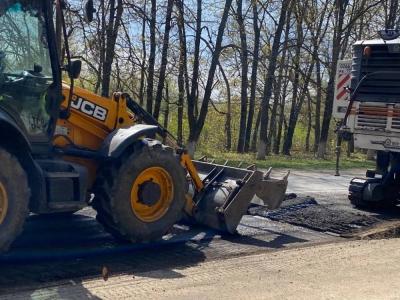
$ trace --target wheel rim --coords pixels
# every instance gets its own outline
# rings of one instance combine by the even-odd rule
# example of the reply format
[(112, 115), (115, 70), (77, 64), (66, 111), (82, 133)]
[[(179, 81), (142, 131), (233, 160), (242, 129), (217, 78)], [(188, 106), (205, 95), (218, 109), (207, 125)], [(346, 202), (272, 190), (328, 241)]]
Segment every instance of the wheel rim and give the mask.
[(6, 190), (3, 184), (3, 183), (0, 182), (0, 224), (2, 224), (6, 216), (8, 208), (8, 198)]
[(174, 191), (172, 178), (166, 170), (160, 167), (150, 167), (141, 172), (132, 184), (131, 197), (131, 207), (133, 212), (138, 218), (144, 222), (153, 222), (158, 220), (163, 217), (170, 207), (174, 195)]

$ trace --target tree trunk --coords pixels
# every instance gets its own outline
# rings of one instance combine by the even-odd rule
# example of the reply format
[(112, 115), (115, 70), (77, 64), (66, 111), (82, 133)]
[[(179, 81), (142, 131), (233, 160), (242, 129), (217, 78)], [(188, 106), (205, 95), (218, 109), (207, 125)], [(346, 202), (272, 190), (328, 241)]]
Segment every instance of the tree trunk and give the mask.
[[(202, 0), (197, 0), (196, 30), (195, 36), (195, 40), (193, 60), (193, 70), (192, 77), (190, 94), (187, 100), (188, 104), (188, 119), (189, 127), (191, 134), (194, 140), (195, 132), (197, 117), (197, 100), (196, 102), (199, 80), (200, 55), (200, 50), (202, 31)], [(191, 144), (195, 146), (196, 142)]]
[[(168, 130), (169, 108), (169, 101), (170, 103), (169, 96), (169, 91), (168, 80), (165, 85), (165, 99), (164, 120), (164, 125), (163, 123), (164, 128)], [(167, 142), (166, 137), (163, 140), (163, 144), (165, 144)], [(179, 142), (178, 143), (179, 145)]]
[(289, 71), (286, 68), (285, 73), (285, 81), (282, 93), (280, 104), (278, 126), (278, 128), (276, 140), (273, 147), (273, 153), (277, 155), (278, 154), (280, 153), (280, 149), (282, 136), (284, 121), (285, 105), (286, 103), (287, 89), (289, 81), (287, 77)]
[(385, 24), (385, 27), (388, 29), (394, 29), (397, 24), (396, 23), (398, 16), (397, 12), (398, 12), (399, 5), (399, 1), (397, 0), (389, 0), (390, 4), (388, 8), (389, 10)]
[(310, 151), (310, 140), (312, 125), (312, 101), (310, 93), (307, 90), (307, 130), (305, 144), (305, 151), (308, 152)]
[(332, 47), (332, 60), (329, 71), (329, 79), (327, 88), (327, 92), (325, 102), (325, 107), (322, 124), (321, 133), (318, 149), (317, 158), (325, 158), (326, 149), (328, 138), (330, 125), (333, 106), (334, 90), (334, 86), (336, 74), (336, 70), (341, 48), (341, 44), (343, 27), (345, 12), (347, 7), (348, 1), (339, 1), (334, 5), (336, 5), (335, 18), (335, 28), (333, 36)]
[(168, 129), (169, 119), (169, 105), (170, 101), (169, 92), (169, 86), (168, 82), (166, 82), (165, 89), (165, 103), (164, 118), (163, 127), (166, 129)]
[[(270, 129), (268, 137), (267, 150), (267, 154), (270, 154), (272, 144), (276, 142), (276, 127), (277, 111), (280, 100), (282, 84), (282, 80), (283, 72), (284, 71), (287, 58), (286, 57), (288, 40), (289, 38), (289, 34), (291, 26), (290, 22), (287, 22), (285, 30), (285, 36), (283, 46), (282, 57), (279, 69), (277, 81), (275, 85), (274, 92), (274, 100), (272, 110), (271, 112)], [(273, 142), (273, 138), (275, 138), (274, 140)]]
[(177, 22), (180, 41), (180, 50), (183, 55), (183, 60), (184, 74), (185, 82), (186, 98), (189, 99), (190, 95), (189, 75), (188, 74), (187, 62), (186, 33), (185, 26), (184, 11), (183, 0), (175, 0), (175, 4), (177, 8), (178, 11), (177, 16)]
[(105, 55), (106, 33), (106, 12), (105, 5), (104, 1), (100, 1), (99, 14), (100, 14), (99, 19), (100, 25), (97, 31), (98, 36), (99, 60), (99, 71), (97, 74), (96, 82), (94, 90), (96, 94), (98, 93), (101, 86), (103, 70), (103, 67), (105, 59)]
[(306, 96), (309, 83), (312, 73), (314, 66), (314, 62), (312, 62), (306, 74), (306, 78), (304, 78), (304, 83), (301, 94), (299, 96), (299, 100), (298, 100), (290, 114), (289, 122), (286, 136), (283, 148), (283, 153), (286, 155), (290, 155), (290, 153), (292, 146), (293, 138), (299, 115)]
[(255, 105), (256, 94), (257, 88), (258, 66), (259, 62), (260, 40), (260, 31), (261, 33), (260, 27), (258, 23), (258, 12), (257, 1), (252, 1), (253, 19), (254, 42), (253, 57), (252, 65), (251, 82), (250, 90), (249, 109), (247, 120), (245, 142), (244, 151), (248, 153), (250, 146), (250, 140), (252, 131)]
[(268, 134), (267, 130), (268, 128), (268, 117), (269, 103), (272, 93), (272, 86), (274, 79), (274, 75), (276, 67), (277, 58), (280, 46), (280, 41), (282, 33), (286, 18), (286, 13), (289, 6), (291, 0), (283, 0), (279, 19), (276, 31), (274, 37), (268, 69), (267, 74), (267, 78), (265, 83), (263, 96), (261, 104), (260, 129), (260, 133), (258, 146), (257, 159), (265, 159)]
[(117, 0), (117, 5), (115, 8), (115, 0), (110, 0), (109, 7), (110, 5), (109, 19), (106, 31), (106, 41), (105, 58), (103, 66), (102, 89), (102, 96), (108, 97), (110, 93), (110, 89), (111, 75), (112, 67), (115, 55), (115, 47), (121, 22), (123, 10), (123, 0)]
[(187, 94), (189, 93), (188, 77), (187, 72), (187, 60), (186, 41), (186, 37), (184, 16), (183, 5), (183, 1), (177, 0), (176, 4), (178, 11), (178, 20), (179, 46), (179, 60), (178, 83), (178, 113), (177, 136), (178, 144), (181, 145), (183, 144), (183, 115), (185, 96), (185, 89)]
[(151, 115), (153, 110), (153, 99), (154, 77), (155, 60), (156, 50), (156, 23), (157, 1), (155, 0), (151, 0), (151, 8), (150, 31), (150, 51), (148, 65), (147, 87), (146, 100), (146, 109)]
[(158, 83), (157, 92), (155, 100), (154, 110), (153, 115), (156, 120), (158, 120), (161, 104), (165, 81), (167, 64), (168, 62), (168, 57), (169, 39), (171, 27), (172, 12), (174, 0), (168, 0), (167, 5), (166, 20), (164, 34), (162, 52), (161, 63)]
[(321, 64), (319, 60), (320, 59), (317, 59), (316, 64), (316, 94), (315, 115), (315, 119), (314, 124), (315, 122), (314, 131), (314, 143), (313, 152), (316, 153), (318, 149), (318, 147), (320, 136), (321, 109), (322, 93), (322, 87), (321, 68)]
[(185, 93), (185, 81), (184, 74), (185, 76), (186, 54), (186, 46), (184, 37), (183, 26), (184, 26), (183, 21), (183, 16), (180, 11), (178, 19), (178, 27), (180, 47), (179, 46), (180, 52), (179, 60), (178, 83), (178, 112), (177, 136), (178, 144), (183, 144), (183, 109)]
[[(222, 50), (222, 42), (230, 8), (232, 4), (232, 0), (226, 0), (224, 10), (218, 30), (215, 46), (212, 56), (211, 63), (209, 71), (206, 85), (204, 91), (204, 95), (198, 119), (194, 127), (190, 127), (189, 141), (188, 144), (193, 149), (190, 149), (194, 151), (202, 130), (204, 126), (205, 121), (208, 111), (208, 107), (210, 100), (214, 84), (214, 79), (216, 68), (218, 64), (220, 55)], [(194, 115), (188, 117), (194, 118)]]
[(251, 148), (250, 148), (252, 152), (256, 152), (257, 148), (257, 138), (259, 134), (260, 121), (261, 117), (261, 109), (259, 109), (257, 114), (256, 121), (256, 122), (253, 135), (251, 144)]
[[(295, 9), (296, 18), (297, 38), (297, 42), (295, 50), (294, 65), (294, 80), (292, 86), (293, 91), (292, 98), (292, 103), (290, 112), (289, 117), (289, 121), (286, 132), (282, 151), (284, 155), (290, 155), (294, 133), (299, 114), (305, 94), (299, 94), (300, 84), (300, 79), (301, 67), (300, 63), (302, 46), (304, 41), (303, 28), (303, 18), (300, 14), (299, 10), (301, 9), (300, 4), (296, 4)], [(306, 87), (302, 89), (303, 93), (307, 87), (305, 86)], [(312, 68), (310, 72), (311, 76)]]
[(144, 14), (142, 20), (142, 30), (141, 34), (142, 52), (141, 73), (140, 77), (139, 98), (139, 102), (142, 107), (144, 103), (144, 93), (145, 85), (146, 65), (147, 52), (146, 47), (146, 17), (145, 13), (147, 8), (147, 0), (145, 0), (143, 10)]
[[(248, 54), (247, 43), (246, 30), (242, 10), (242, 0), (237, 0), (237, 22), (239, 27), (240, 43), (241, 47), (240, 48), (241, 72), (241, 106), (239, 128), (239, 132), (237, 150), (238, 153), (243, 153), (245, 144), (246, 132), (246, 125), (247, 111), (248, 99), (247, 95), (248, 89)], [(249, 130), (251, 131), (251, 127)]]
[(232, 144), (232, 139), (231, 118), (232, 114), (231, 103), (231, 90), (229, 80), (227, 77), (225, 72), (220, 63), (219, 64), (219, 68), (224, 80), (226, 86), (227, 96), (227, 108), (225, 124), (226, 141), (225, 145), (225, 149), (229, 151), (231, 150)]

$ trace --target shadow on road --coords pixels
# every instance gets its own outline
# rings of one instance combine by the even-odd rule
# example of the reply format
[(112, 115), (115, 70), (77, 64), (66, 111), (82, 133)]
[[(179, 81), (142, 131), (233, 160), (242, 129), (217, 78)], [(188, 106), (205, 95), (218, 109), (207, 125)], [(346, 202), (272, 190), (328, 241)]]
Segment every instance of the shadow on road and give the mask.
[[(201, 249), (195, 244), (186, 243), (194, 238), (198, 231), (189, 231), (186, 227), (178, 226), (163, 240), (151, 243), (139, 243), (135, 244), (119, 243), (110, 235), (103, 230), (93, 217), (78, 214), (70, 216), (31, 216), (28, 220), (23, 233), (14, 244), (8, 253), (0, 255), (0, 294), (7, 290), (34, 287), (42, 285), (51, 286), (51, 282), (71, 279), (78, 280), (75, 284), (79, 284), (79, 277), (101, 277), (101, 272), (104, 265), (108, 268), (110, 276), (117, 274), (133, 274), (139, 272), (147, 272), (160, 269), (164, 269), (162, 276), (169, 278), (175, 278), (182, 276), (175, 270), (184, 267), (195, 265), (205, 260), (205, 256)], [(199, 239), (213, 239), (213, 234), (209, 232), (203, 234)]]
[(248, 236), (223, 236), (222, 238), (227, 241), (231, 243), (244, 245), (249, 246), (255, 246), (260, 248), (271, 249), (280, 249), (289, 246), (290, 244), (303, 243), (309, 242), (309, 240), (294, 236), (289, 234), (285, 234), (281, 232), (276, 232), (269, 230), (270, 236), (274, 237), (269, 240), (265, 240), (254, 237)]

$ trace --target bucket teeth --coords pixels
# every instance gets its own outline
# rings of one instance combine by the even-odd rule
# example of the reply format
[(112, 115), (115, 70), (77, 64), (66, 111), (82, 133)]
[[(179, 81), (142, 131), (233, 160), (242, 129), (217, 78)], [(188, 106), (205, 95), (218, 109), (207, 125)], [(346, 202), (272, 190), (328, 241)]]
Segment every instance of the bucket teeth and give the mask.
[(263, 179), (260, 182), (257, 187), (256, 196), (261, 199), (264, 205), (271, 209), (275, 209), (279, 207), (284, 199), (288, 183), (288, 179), (290, 172), (286, 172), (288, 173), (280, 179), (270, 177), (271, 169), (269, 169), (264, 175)]
[(201, 191), (194, 193), (193, 197), (196, 207), (193, 217), (196, 222), (218, 230), (231, 233), (235, 233), (238, 225), (253, 199), (260, 198), (261, 203), (271, 209), (279, 207), (285, 196), (288, 180), (289, 173), (280, 179), (271, 178), (271, 168), (266, 173), (256, 170), (255, 166), (245, 169), (236, 168), (225, 165), (219, 165), (211, 162), (197, 161), (193, 161), (198, 172), (205, 185)]
[(207, 161), (207, 157), (205, 156), (203, 156), (199, 158), (199, 161)]

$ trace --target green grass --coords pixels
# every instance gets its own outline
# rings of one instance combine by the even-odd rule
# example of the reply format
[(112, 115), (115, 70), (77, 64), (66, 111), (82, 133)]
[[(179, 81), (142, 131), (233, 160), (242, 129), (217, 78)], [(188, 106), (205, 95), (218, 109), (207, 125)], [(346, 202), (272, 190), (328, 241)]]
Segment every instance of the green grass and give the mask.
[[(242, 160), (246, 165), (255, 164), (260, 168), (267, 168), (269, 167), (287, 169), (330, 170), (335, 170), (335, 166), (336, 158), (334, 153), (336, 144), (335, 134), (331, 130), (327, 145), (327, 151), (329, 154), (325, 160), (316, 159), (313, 154), (305, 151), (305, 143), (307, 128), (304, 118), (300, 118), (293, 137), (292, 156), (275, 155), (269, 156), (264, 160), (256, 160), (255, 154), (241, 154), (223, 151), (226, 137), (225, 126), (225, 116), (218, 113), (213, 109), (210, 108), (205, 125), (202, 131), (197, 147), (195, 159), (205, 155), (209, 158), (215, 158), (217, 163), (223, 163), (227, 160), (230, 160), (230, 165), (237, 166)], [(342, 146), (342, 153), (340, 164), (340, 169), (351, 169), (353, 168), (366, 169), (374, 168), (374, 162), (365, 160), (365, 155), (360, 153), (352, 154), (351, 158), (346, 157), (346, 144)], [(232, 149), (236, 149), (239, 130), (240, 108), (240, 102), (237, 98), (232, 100)], [(170, 106), (170, 112), (168, 129), (174, 134), (176, 134), (177, 124), (177, 115), (175, 106)], [(188, 121), (185, 113), (183, 122), (184, 126), (184, 142), (187, 138), (189, 133), (188, 125)], [(226, 111), (226, 102), (219, 102), (215, 104), (220, 111)], [(311, 131), (310, 144), (312, 147), (314, 141), (313, 134)], [(335, 128), (333, 122), (331, 128)]]
[[(255, 154), (240, 154), (232, 152), (207, 152), (197, 151), (195, 157), (199, 158), (204, 155), (211, 159), (211, 158), (216, 159), (216, 163), (222, 163), (228, 160), (230, 161), (229, 165), (233, 166), (238, 165), (242, 160), (246, 165), (254, 164), (260, 168), (266, 168), (270, 167), (284, 169), (327, 170), (335, 170), (335, 166), (336, 162), (335, 157), (329, 157), (326, 159), (317, 159), (311, 154), (295, 153), (291, 156), (275, 155), (267, 156), (266, 160), (256, 160)], [(352, 169), (356, 168), (365, 169), (369, 169), (374, 167), (374, 162), (365, 160), (365, 155), (361, 154), (355, 154), (349, 158), (344, 155), (341, 157), (340, 164), (340, 169)]]

